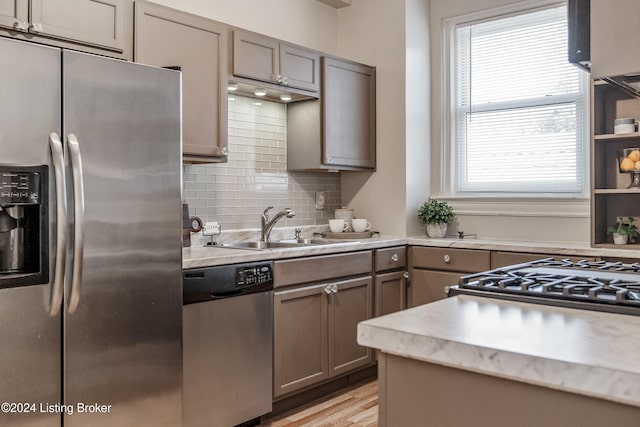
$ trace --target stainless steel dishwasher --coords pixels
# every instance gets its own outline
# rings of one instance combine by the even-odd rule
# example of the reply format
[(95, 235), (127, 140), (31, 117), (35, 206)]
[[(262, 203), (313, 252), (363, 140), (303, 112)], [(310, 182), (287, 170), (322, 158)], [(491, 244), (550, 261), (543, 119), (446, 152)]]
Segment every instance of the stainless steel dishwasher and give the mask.
[(272, 410), (273, 306), (273, 262), (255, 262), (223, 266), (185, 270), (183, 285), (183, 421), (185, 427), (228, 427), (249, 422)]

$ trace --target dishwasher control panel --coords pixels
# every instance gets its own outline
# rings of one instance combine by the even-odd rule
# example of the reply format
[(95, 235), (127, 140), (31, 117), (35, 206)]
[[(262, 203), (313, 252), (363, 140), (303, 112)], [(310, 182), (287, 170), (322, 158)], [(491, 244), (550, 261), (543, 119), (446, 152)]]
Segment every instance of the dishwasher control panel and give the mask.
[(236, 268), (236, 287), (240, 288), (243, 287), (273, 282), (273, 270), (271, 262), (262, 264), (247, 266), (240, 266)]
[(241, 296), (246, 294), (262, 292), (273, 290), (274, 277), (273, 262), (267, 261), (245, 263), (183, 270), (183, 304), (185, 305)]

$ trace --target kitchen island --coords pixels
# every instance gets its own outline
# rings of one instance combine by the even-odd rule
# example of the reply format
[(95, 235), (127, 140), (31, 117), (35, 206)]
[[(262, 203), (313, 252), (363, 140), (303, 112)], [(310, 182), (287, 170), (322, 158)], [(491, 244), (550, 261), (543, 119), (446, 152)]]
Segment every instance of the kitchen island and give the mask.
[(380, 393), (380, 426), (512, 426), (516, 425), (547, 426), (637, 426), (640, 418), (640, 317), (506, 301), (490, 298), (461, 295), (359, 323), (358, 343), (380, 350), (379, 365)]

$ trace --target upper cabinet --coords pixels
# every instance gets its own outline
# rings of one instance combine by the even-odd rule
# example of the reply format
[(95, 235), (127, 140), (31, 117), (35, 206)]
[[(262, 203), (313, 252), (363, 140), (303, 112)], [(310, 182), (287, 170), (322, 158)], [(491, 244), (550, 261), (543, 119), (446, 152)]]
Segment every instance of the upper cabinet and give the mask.
[(593, 78), (599, 78), (640, 72), (640, 27), (637, 20), (640, 15), (640, 2), (636, 0), (618, 0), (614, 2), (607, 0), (591, 0), (591, 73)]
[(289, 104), (287, 110), (287, 161), (289, 170), (355, 170), (374, 171), (376, 166), (376, 75), (374, 67), (336, 58), (322, 57), (322, 84), (321, 99), (317, 101), (303, 101)]
[(320, 54), (315, 51), (295, 46), (258, 34), (235, 29), (233, 33), (233, 47), (232, 70), (233, 76), (255, 80), (275, 85), (312, 92), (318, 92), (320, 84)]
[(135, 1), (135, 62), (164, 67), (180, 67), (182, 72), (183, 150), (183, 159), (187, 162), (223, 162), (227, 160), (227, 42), (228, 27), (224, 24), (197, 16), (144, 1)]
[(132, 32), (132, 0), (0, 0), (0, 35), (9, 36), (62, 47), (68, 47), (99, 54), (125, 59), (131, 59)]

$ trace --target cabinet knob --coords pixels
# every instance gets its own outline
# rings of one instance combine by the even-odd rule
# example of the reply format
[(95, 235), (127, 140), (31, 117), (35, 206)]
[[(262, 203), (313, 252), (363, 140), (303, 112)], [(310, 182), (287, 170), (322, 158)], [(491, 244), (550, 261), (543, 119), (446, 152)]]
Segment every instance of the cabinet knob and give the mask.
[(407, 271), (403, 272), (402, 276), (404, 279), (408, 279), (409, 277), (409, 273), (410, 272)]
[(33, 33), (37, 33), (42, 31), (43, 30), (43, 26), (42, 22), (33, 22), (29, 27), (29, 31)]
[(280, 83), (284, 85), (288, 85), (288, 78), (286, 77), (282, 77), (281, 81)]
[(332, 291), (330, 285), (326, 285), (324, 289), (324, 290), (327, 295), (331, 294)]
[(282, 83), (283, 77), (281, 75), (277, 75), (275, 78), (276, 82), (278, 83)]
[(29, 27), (29, 26), (28, 22), (24, 21), (17, 21), (13, 23), (13, 28), (20, 31), (28, 31)]
[(399, 256), (398, 255), (394, 253), (391, 257), (391, 259), (393, 262), (397, 262), (399, 260)]
[(443, 261), (448, 264), (451, 262), (451, 258), (449, 254), (445, 254), (443, 257)]
[(331, 287), (331, 292), (335, 293), (334, 294), (338, 292), (338, 289), (336, 284), (332, 284)]
[(225, 156), (227, 156), (229, 154), (229, 150), (227, 146), (221, 148), (221, 154)]
[(582, 54), (582, 50), (578, 49), (576, 52), (576, 54), (581, 55)]

